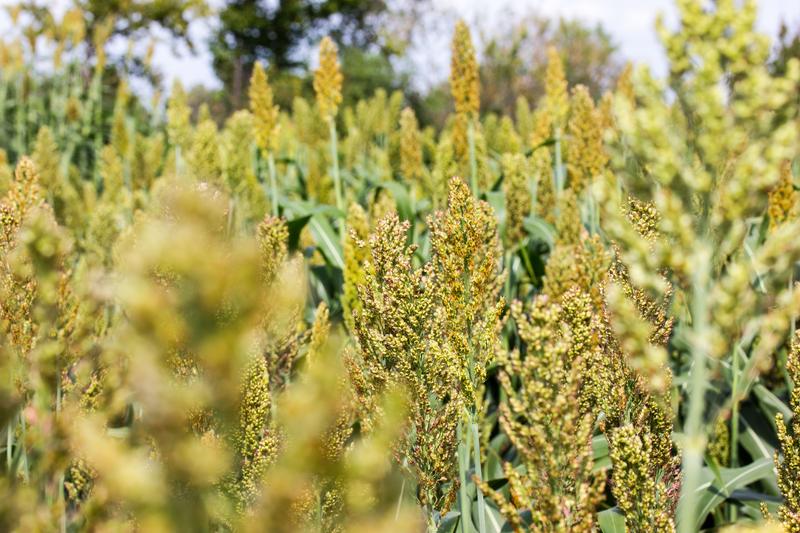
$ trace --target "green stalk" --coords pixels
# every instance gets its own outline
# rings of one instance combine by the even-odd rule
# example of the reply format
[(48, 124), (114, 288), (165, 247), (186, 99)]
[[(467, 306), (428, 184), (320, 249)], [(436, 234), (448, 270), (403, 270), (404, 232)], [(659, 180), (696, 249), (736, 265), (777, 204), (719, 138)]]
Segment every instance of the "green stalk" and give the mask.
[(480, 197), (478, 178), (477, 173), (477, 163), (475, 150), (474, 127), (474, 123), (470, 119), (468, 129), (468, 145), (469, 153), (470, 175), (470, 182), (473, 193), (477, 199)]
[[(479, 432), (478, 425), (474, 419), (471, 424), (474, 452), (474, 457), (475, 475), (478, 481), (482, 481), (482, 471), (480, 447)], [(486, 512), (484, 498), (480, 487), (476, 486), (478, 501), (478, 507), (479, 529), (480, 533), (486, 533)]]
[(14, 441), (14, 434), (15, 418), (17, 417), (12, 417), (12, 421), (8, 424), (7, 428), (6, 449), (7, 471), (10, 473), (13, 460), (13, 456), (12, 452)]
[(25, 116), (27, 103), (22, 97), (23, 89), (22, 77), (18, 76), (16, 92), (15, 96), (16, 102), (16, 122), (15, 151), (18, 158), (27, 152), (26, 145), (26, 133), (27, 127)]
[[(781, 359), (781, 367), (784, 369), (782, 373), (788, 390), (791, 391), (794, 385), (793, 384), (786, 369), (786, 358), (784, 355)], [(796, 332), (795, 323), (797, 319), (796, 315), (793, 311), (791, 315), (789, 336), (790, 342), (790, 349), (791, 347), (791, 343), (794, 342)], [(795, 283), (794, 274), (795, 263), (792, 263), (788, 285), (789, 292), (793, 289)]]
[(433, 514), (433, 510), (428, 510), (428, 506), (426, 506), (427, 522), (427, 526), (426, 533), (437, 533), (437, 528)]
[(227, 224), (226, 222), (228, 236), (233, 234), (233, 227), (235, 222), (234, 213), (235, 208), (236, 204), (233, 198), (229, 199), (229, 204), (227, 216)]
[(459, 443), (457, 453), (460, 485), (459, 490), (459, 501), (461, 516), (461, 533), (472, 533), (470, 528), (468, 528), (467, 521), (471, 515), (470, 510), (470, 502), (468, 498), (467, 483), (467, 478), (466, 473), (469, 461), (469, 431), (464, 432), (463, 421), (460, 420), (457, 427), (457, 436)]
[(395, 517), (395, 522), (398, 521), (402, 505), (405, 489), (406, 479), (404, 475), (402, 482), (400, 494), (399, 494), (396, 508)]
[(268, 162), (268, 169), (271, 191), (272, 214), (276, 217), (278, 216), (278, 193), (276, 172), (273, 153), (269, 151), (267, 160)]
[[(92, 95), (94, 110), (94, 154), (100, 154), (102, 150), (103, 144), (102, 85), (102, 71), (97, 69), (93, 82), (93, 88)], [(101, 178), (99, 171), (99, 165), (96, 159), (94, 167), (95, 169), (95, 180), (96, 186), (100, 186)]]
[(175, 147), (175, 168), (176, 176), (179, 178), (183, 176), (183, 160), (181, 147), (177, 144)]
[[(730, 453), (730, 467), (735, 469), (738, 465), (738, 447), (739, 425), (739, 410), (740, 400), (739, 396), (740, 366), (739, 356), (741, 350), (741, 346), (737, 344), (734, 348), (732, 358), (732, 388), (731, 395), (732, 399), (731, 418)], [(737, 509), (736, 505), (732, 503), (730, 509), (730, 518), (731, 522), (735, 522), (737, 518)]]
[(26, 429), (25, 416), (21, 412), (20, 416), (21, 428), (21, 438), (20, 442), (21, 446), (21, 461), (23, 465), (23, 478), (26, 483), (29, 482), (29, 468), (27, 452), (25, 444), (26, 438)]
[(58, 415), (61, 411), (62, 395), (62, 388), (61, 383), (60, 370), (57, 374), (56, 391), (56, 412)]
[(683, 479), (677, 515), (678, 523), (678, 533), (694, 533), (698, 500), (696, 492), (699, 485), (705, 447), (705, 435), (703, 429), (703, 415), (705, 407), (705, 392), (707, 384), (708, 314), (707, 300), (708, 296), (710, 254), (708, 245), (703, 240), (699, 247), (700, 252), (694, 262), (696, 269), (692, 277), (692, 302), (691, 307), (692, 329), (691, 342), (693, 362), (689, 384), (688, 413), (684, 430), (685, 436), (683, 448), (683, 459), (682, 463)]
[(8, 84), (4, 78), (0, 80), (0, 124), (5, 124), (5, 112), (6, 104), (8, 89)]
[(512, 286), (511, 282), (512, 266), (512, 261), (514, 257), (513, 250), (509, 249), (505, 251), (505, 267), (507, 273), (505, 283), (505, 296), (507, 301), (511, 301), (511, 296)]
[(417, 242), (416, 238), (417, 228), (417, 221), (416, 223), (417, 215), (417, 188), (416, 183), (411, 183), (409, 187), (410, 197), (410, 206), (411, 210), (410, 221), (410, 231), (412, 242)]
[(560, 131), (556, 131), (555, 138), (555, 154), (554, 169), (556, 181), (556, 193), (557, 197), (561, 195), (559, 194), (564, 190), (566, 183), (565, 171), (562, 158), (561, 143)]
[(531, 262), (526, 246), (521, 246), (520, 249), (524, 265), (527, 272), (535, 272)]
[(731, 435), (730, 464), (732, 468), (738, 466), (738, 449), (739, 423), (739, 412), (740, 396), (739, 385), (741, 373), (740, 368), (740, 358), (741, 346), (737, 344), (733, 351), (732, 362), (732, 389), (731, 394), (732, 400), (731, 413)]
[(341, 180), (338, 161), (337, 137), (337, 133), (334, 120), (331, 118), (328, 120), (331, 144), (331, 152), (332, 170), (334, 182), (336, 201), (336, 205), (338, 209), (343, 211), (344, 207)]

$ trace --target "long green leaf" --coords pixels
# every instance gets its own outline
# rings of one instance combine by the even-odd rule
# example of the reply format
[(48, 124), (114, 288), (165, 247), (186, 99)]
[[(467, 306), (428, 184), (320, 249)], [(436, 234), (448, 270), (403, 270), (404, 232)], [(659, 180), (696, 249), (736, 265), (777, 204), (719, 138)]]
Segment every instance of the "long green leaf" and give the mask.
[(601, 434), (592, 438), (593, 462), (593, 472), (597, 472), (611, 467), (611, 462), (609, 452), (608, 442), (605, 436)]
[(743, 488), (752, 483), (774, 475), (774, 465), (772, 459), (764, 458), (743, 467), (734, 469), (724, 468), (719, 469), (719, 477), (723, 483), (716, 481), (714, 473), (708, 468), (703, 468), (700, 476), (701, 482), (696, 491), (687, 497), (697, 498), (697, 513), (694, 519), (696, 528), (700, 528), (707, 515), (730, 496), (735, 490)]
[(617, 507), (614, 507), (598, 513), (598, 525), (603, 533), (625, 533), (626, 529), (625, 521), (625, 517)]
[(408, 189), (401, 183), (393, 181), (385, 181), (378, 184), (378, 187), (382, 188), (391, 193), (397, 207), (400, 218), (404, 220), (412, 220), (415, 214), (412, 208), (411, 198)]
[(335, 266), (343, 270), (344, 265), (342, 249), (337, 235), (330, 224), (327, 219), (319, 215), (313, 215), (309, 221), (309, 225), (316, 242), (328, 261)]
[(758, 399), (760, 403), (769, 416), (770, 420), (774, 420), (776, 414), (780, 412), (786, 421), (793, 417), (793, 411), (784, 402), (762, 384), (758, 383), (753, 388), (753, 392)]
[(553, 248), (555, 240), (555, 230), (552, 225), (535, 215), (530, 215), (524, 219), (523, 226), (529, 234), (532, 237), (546, 242), (551, 249)]
[(456, 511), (452, 511), (446, 514), (441, 521), (437, 530), (437, 533), (454, 533), (459, 522), (460, 512)]

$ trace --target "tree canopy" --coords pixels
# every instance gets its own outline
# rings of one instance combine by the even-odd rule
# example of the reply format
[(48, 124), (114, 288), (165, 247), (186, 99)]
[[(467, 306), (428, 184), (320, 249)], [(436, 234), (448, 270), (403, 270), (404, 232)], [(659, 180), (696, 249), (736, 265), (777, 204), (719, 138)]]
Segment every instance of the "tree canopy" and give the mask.
[(522, 95), (532, 102), (538, 100), (544, 92), (543, 80), (547, 61), (546, 52), (548, 46), (554, 46), (562, 56), (567, 80), (570, 86), (581, 84), (588, 88), (593, 97), (599, 98), (603, 92), (611, 88), (620, 73), (622, 65), (618, 53), (618, 47), (608, 32), (601, 25), (591, 26), (577, 19), (562, 19), (555, 21), (534, 14), (517, 21), (510, 27), (495, 28), (482, 32), (490, 37), (485, 40), (481, 61), (482, 107), (484, 111), (512, 113), (517, 96)]
[(263, 0), (229, 0), (219, 14), (219, 26), (210, 43), (215, 73), (230, 91), (234, 100), (240, 98), (254, 63), (259, 60), (267, 62), (271, 68), (280, 70), (293, 69), (304, 66), (308, 48), (323, 35), (329, 35), (342, 47), (354, 47), (366, 49), (377, 44), (380, 39), (379, 31), (381, 18), (389, 8), (387, 0), (281, 0), (277, 2), (267, 2)]

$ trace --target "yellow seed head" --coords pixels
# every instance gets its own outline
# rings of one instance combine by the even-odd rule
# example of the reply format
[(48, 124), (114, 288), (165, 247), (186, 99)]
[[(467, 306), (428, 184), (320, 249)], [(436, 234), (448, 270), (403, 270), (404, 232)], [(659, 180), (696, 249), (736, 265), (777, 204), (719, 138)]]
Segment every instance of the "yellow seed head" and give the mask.
[(774, 188), (769, 194), (768, 210), (770, 225), (770, 230), (787, 221), (795, 211), (797, 203), (797, 194), (794, 188), (791, 167), (791, 162), (787, 160), (782, 165), (780, 171), (780, 177), (778, 182)]
[(465, 175), (469, 175), (470, 170), (469, 149), (469, 131), (470, 123), (468, 115), (463, 113), (457, 113), (453, 118), (451, 134), (455, 158), (458, 165), (457, 170), (458, 174)]
[(341, 91), (343, 78), (338, 61), (338, 50), (336, 45), (330, 37), (326, 37), (320, 42), (319, 53), (319, 66), (315, 72), (313, 84), (320, 113), (327, 120), (333, 119), (336, 115), (342, 99)]
[(55, 139), (49, 127), (44, 126), (39, 129), (37, 134), (34, 151), (32, 158), (35, 163), (39, 178), (39, 182), (46, 191), (51, 192), (57, 187), (59, 180), (59, 172), (60, 156)]
[(199, 182), (221, 185), (222, 180), (222, 165), (220, 149), (220, 140), (216, 123), (210, 119), (206, 119), (199, 122), (196, 128), (187, 157), (187, 162), (193, 179)]
[(125, 186), (124, 179), (124, 170), (123, 163), (116, 149), (110, 145), (106, 145), (100, 153), (99, 170), (100, 175), (103, 181), (103, 197), (108, 199), (112, 202), (118, 202)]
[(342, 302), (344, 321), (349, 331), (354, 331), (354, 318), (362, 309), (361, 302), (358, 297), (358, 286), (364, 283), (365, 275), (365, 263), (369, 259), (370, 253), (367, 243), (370, 230), (367, 215), (361, 206), (356, 203), (351, 203), (348, 212), (346, 223), (348, 233), (345, 238), (343, 254), (345, 263)]
[[(546, 296), (539, 296), (531, 304), (527, 313), (520, 302), (513, 302), (511, 308), (520, 341), (525, 347), (524, 356), (518, 348), (503, 357), (498, 379), (509, 400), (499, 405), (499, 424), (516, 449), (521, 469), (510, 463), (504, 463), (504, 471), (509, 482), (509, 497), (486, 486), (482, 488), (496, 504), (514, 531), (563, 531), (586, 532), (595, 530), (595, 508), (602, 499), (606, 475), (601, 472), (592, 473), (593, 465), (591, 438), (596, 414), (582, 413), (580, 407), (580, 390), (582, 386), (582, 362), (574, 353), (580, 354), (578, 335), (561, 325), (570, 313)], [(528, 510), (532, 516), (528, 524), (522, 523), (519, 511), (523, 509)], [(578, 300), (574, 293), (571, 302)]]
[(675, 529), (669, 510), (667, 498), (662, 497), (666, 489), (663, 481), (655, 478), (650, 468), (653, 447), (650, 434), (641, 433), (630, 424), (616, 429), (609, 436), (609, 446), (613, 469), (613, 478), (612, 491), (623, 514), (630, 517), (628, 527), (635, 527), (634, 531), (648, 531), (671, 532)]
[(42, 194), (37, 170), (32, 160), (27, 157), (23, 157), (16, 166), (13, 182), (11, 188), (6, 195), (0, 202), (0, 250), (7, 252), (11, 247), (14, 241), (14, 235), (25, 217), (33, 208), (42, 203)]
[(720, 466), (728, 466), (730, 457), (730, 435), (726, 419), (722, 416), (718, 416), (714, 426), (713, 432), (709, 441), (707, 454)]
[(519, 96), (516, 101), (515, 117), (516, 127), (523, 142), (529, 140), (532, 133), (534, 123), (533, 120), (533, 113), (530, 108), (528, 101), (524, 96)]
[(307, 358), (309, 364), (316, 364), (323, 359), (325, 345), (328, 341), (331, 327), (329, 316), (329, 310), (327, 305), (323, 300), (317, 307), (310, 335), (308, 347)]
[(536, 111), (533, 118), (533, 130), (530, 136), (530, 144), (533, 149), (532, 158), (532, 170), (537, 182), (536, 195), (537, 214), (550, 223), (555, 223), (556, 217), (556, 206), (555, 187), (552, 169), (552, 157), (549, 146), (540, 145), (550, 137), (552, 120), (551, 115), (545, 107)]
[(614, 94), (607, 90), (603, 95), (598, 105), (598, 111), (602, 130), (604, 131), (614, 126), (613, 106)]
[(556, 48), (551, 46), (547, 51), (548, 62), (545, 77), (545, 97), (544, 104), (550, 114), (553, 126), (558, 132), (562, 129), (569, 110), (568, 92), (568, 86), (561, 57)]
[(578, 194), (584, 190), (600, 172), (605, 165), (608, 159), (604, 149), (603, 142), (602, 119), (594, 104), (587, 88), (582, 85), (577, 85), (572, 92), (571, 112), (568, 125), (569, 140), (566, 152), (569, 175), (569, 187)]
[(428, 193), (431, 195), (434, 205), (438, 206), (443, 202), (446, 196), (448, 179), (458, 173), (458, 167), (455, 157), (455, 152), (451, 136), (443, 133), (440, 138), (437, 144), (434, 156), (434, 167), (427, 188)]
[(130, 142), (126, 122), (126, 111), (130, 95), (127, 81), (123, 79), (120, 82), (117, 91), (115, 104), (112, 121), (111, 143), (123, 158), (127, 158)]
[(528, 162), (524, 155), (517, 153), (513, 154), (509, 153), (503, 155), (502, 162), (506, 209), (506, 218), (505, 237), (507, 246), (513, 246), (524, 237), (523, 220), (530, 214), (532, 201), (530, 189), (528, 185), (529, 169)]
[(780, 445), (780, 454), (775, 453), (775, 463), (778, 474), (778, 485), (785, 500), (778, 510), (778, 514), (787, 531), (798, 531), (800, 525), (800, 385), (800, 335), (796, 334), (794, 338), (787, 359), (786, 369), (794, 385), (790, 397), (790, 406), (794, 415), (790, 421), (785, 421), (782, 414), (776, 415), (776, 422), (778, 438)]
[(7, 192), (11, 185), (12, 181), (12, 172), (10, 167), (8, 164), (8, 157), (6, 151), (0, 147), (0, 198)]
[(418, 129), (418, 123), (413, 110), (407, 107), (401, 112), (400, 121), (400, 169), (404, 178), (412, 182), (417, 183), (423, 178), (424, 174), (422, 151), (422, 147), (420, 141), (420, 133)]
[(616, 93), (620, 95), (632, 103), (635, 101), (635, 95), (633, 83), (633, 68), (631, 63), (629, 61), (624, 68), (617, 81), (616, 88)]
[(464, 21), (459, 21), (456, 26), (451, 48), (452, 53), (450, 79), (451, 90), (457, 113), (466, 115), (470, 118), (476, 118), (479, 112), (480, 104), (480, 90), (478, 66), (474, 49), (471, 38), (469, 29)]
[(269, 215), (267, 215), (257, 227), (257, 237), (261, 258), (263, 278), (265, 283), (269, 284), (273, 282), (288, 256), (288, 237), (289, 239), (288, 227), (283, 219)]
[[(508, 115), (501, 118), (494, 142), (497, 151), (501, 153), (515, 153), (520, 152), (522, 144), (521, 139), (514, 126), (513, 120)], [(487, 137), (492, 137), (488, 132), (487, 128)]]
[(105, 50), (105, 47), (113, 31), (115, 22), (114, 17), (107, 17), (98, 24), (95, 25), (93, 36), (93, 44), (96, 51), (96, 63), (95, 68), (97, 72), (101, 72), (105, 67), (107, 58)]
[(257, 146), (264, 152), (275, 150), (277, 144), (279, 107), (273, 104), (273, 94), (266, 75), (261, 63), (256, 63), (251, 77), (249, 91), (250, 109), (254, 117), (255, 136)]
[(187, 148), (190, 142), (191, 130), (190, 118), (191, 112), (187, 102), (187, 96), (183, 87), (180, 81), (176, 79), (167, 106), (167, 130), (168, 138), (173, 147)]

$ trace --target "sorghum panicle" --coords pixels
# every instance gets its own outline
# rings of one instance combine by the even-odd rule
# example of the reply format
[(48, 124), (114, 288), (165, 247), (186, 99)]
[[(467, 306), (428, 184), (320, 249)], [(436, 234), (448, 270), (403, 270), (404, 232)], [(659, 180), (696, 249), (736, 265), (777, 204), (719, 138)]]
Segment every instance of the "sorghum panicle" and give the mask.
[(336, 44), (328, 37), (324, 37), (321, 42), (319, 48), (319, 65), (314, 74), (313, 86), (316, 94), (317, 103), (321, 116), (327, 120), (332, 120), (336, 115), (342, 100), (341, 90), (343, 78), (338, 61), (338, 50)]

